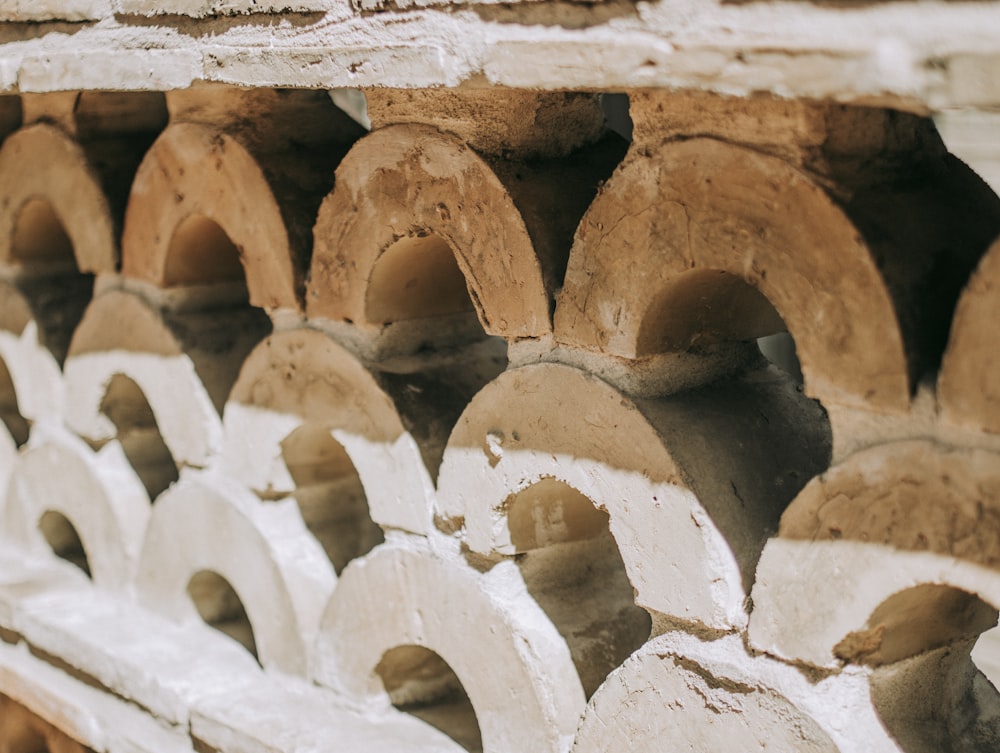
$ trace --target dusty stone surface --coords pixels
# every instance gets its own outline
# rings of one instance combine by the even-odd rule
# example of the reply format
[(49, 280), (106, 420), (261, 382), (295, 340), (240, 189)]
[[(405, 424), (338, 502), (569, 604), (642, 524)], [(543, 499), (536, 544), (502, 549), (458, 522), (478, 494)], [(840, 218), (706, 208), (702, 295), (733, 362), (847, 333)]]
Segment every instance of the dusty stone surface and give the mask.
[(1000, 351), (998, 347), (996, 323), (1000, 318), (1000, 241), (996, 241), (986, 253), (963, 293), (954, 315), (948, 349), (945, 354), (938, 382), (938, 393), (943, 421), (1000, 435), (1000, 391), (997, 376), (1000, 365)]
[(597, 96), (590, 93), (564, 92), (542, 92), (493, 88), (475, 89), (433, 89), (421, 90), (372, 88), (365, 92), (373, 131), (394, 124), (410, 123), (428, 125), (456, 136), (480, 153), (526, 158), (549, 156), (564, 156), (600, 138), (604, 132), (604, 116)]
[[(67, 395), (66, 421), (78, 434), (98, 443), (116, 437), (125, 428), (149, 428), (160, 433), (176, 465), (206, 466), (221, 448), (222, 434), (220, 411), (245, 357), (266, 330), (257, 312), (242, 310), (218, 310), (206, 313), (169, 314), (133, 293), (112, 289), (97, 297), (90, 305), (72, 341), (64, 372)], [(109, 415), (105, 404), (111, 379), (120, 373), (137, 384), (140, 394), (129, 393), (117, 415)]]
[[(886, 286), (852, 223), (818, 186), (782, 161), (715, 141), (697, 139), (665, 145), (643, 160), (634, 159), (619, 168), (586, 215), (578, 231), (555, 316), (557, 342), (632, 358), (668, 350), (695, 350), (703, 342), (754, 338), (787, 328), (795, 339), (808, 393), (826, 405), (847, 404), (902, 411), (909, 402), (909, 381), (902, 339)], [(631, 254), (626, 265), (599, 250), (610, 245)], [(701, 302), (717, 294), (732, 305), (716, 311)], [(654, 272), (637, 279), (630, 273), (634, 264)]]
[(333, 4), (332, 0), (174, 0), (152, 2), (151, 0), (116, 0), (116, 10), (122, 13), (149, 17), (164, 14), (179, 14), (194, 17), (241, 15), (252, 13), (297, 12), (308, 12), (327, 11)]
[[(570, 743), (585, 700), (565, 641), (529, 595), (514, 564), (499, 564), (483, 574), (457, 558), (435, 553), (423, 546), (384, 544), (365, 557), (354, 561), (344, 572), (324, 614), (316, 650), (315, 681), (346, 693), (373, 709), (388, 707), (390, 689), (404, 702), (433, 702), (441, 691), (434, 686), (434, 675), (425, 678), (404, 664), (394, 668), (382, 665), (382, 677), (376, 671), (388, 651), (399, 646), (422, 646), (438, 654), (450, 666), (470, 699), (482, 738), (483, 753), (512, 750), (563, 750)], [(389, 592), (399, 596), (387, 601), (372, 595)]]
[[(7, 536), (38, 553), (59, 551), (59, 532), (46, 530), (42, 516), (50, 511), (60, 513), (71, 523), (80, 539), (91, 578), (100, 587), (123, 594), (127, 593), (135, 576), (139, 553), (149, 515), (149, 499), (117, 443), (108, 445), (95, 454), (78, 438), (66, 432), (47, 429), (34, 435), (19, 457), (12, 473), (3, 518)], [(72, 544), (64, 540), (62, 546)]]
[(944, 447), (933, 442), (914, 440), (869, 449), (854, 455), (810, 482), (789, 506), (781, 518), (780, 537), (818, 541), (847, 539), (889, 545), (903, 550), (932, 552), (952, 556), (989, 567), (1000, 568), (1000, 455), (984, 450)]
[(201, 571), (211, 571), (226, 578), (244, 606), (262, 666), (305, 677), (309, 670), (309, 651), (318, 625), (321, 611), (335, 584), (334, 570), (317, 542), (309, 534), (294, 501), (263, 503), (233, 481), (208, 475), (191, 474), (167, 491), (154, 507), (142, 549), (136, 584), (140, 602), (152, 610), (181, 622), (201, 619), (188, 592), (190, 579)]
[[(338, 159), (362, 130), (321, 92), (242, 92), (209, 88), (169, 95), (172, 123), (146, 154), (131, 190), (123, 235), (123, 274), (163, 287), (226, 282), (245, 278), (251, 303), (267, 310), (300, 310), (306, 263), (310, 254), (312, 225), (320, 199), (329, 191)], [(252, 110), (260, 120), (250, 121), (233, 113)], [(303, 145), (313, 150), (306, 156)]]

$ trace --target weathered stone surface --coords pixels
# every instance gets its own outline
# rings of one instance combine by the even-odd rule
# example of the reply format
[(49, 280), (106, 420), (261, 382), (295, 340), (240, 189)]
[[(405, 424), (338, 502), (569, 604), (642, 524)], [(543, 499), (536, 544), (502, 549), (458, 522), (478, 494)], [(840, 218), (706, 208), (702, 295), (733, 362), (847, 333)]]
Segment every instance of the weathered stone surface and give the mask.
[[(399, 646), (417, 646), (432, 650), (451, 667), (471, 701), (485, 753), (513, 750), (564, 751), (573, 736), (585, 699), (564, 640), (529, 595), (513, 563), (501, 563), (482, 573), (452, 555), (437, 554), (423, 546), (386, 544), (354, 562), (344, 572), (324, 614), (316, 650), (315, 680), (323, 685), (344, 692), (373, 709), (386, 709), (395, 690), (399, 703), (434, 702), (441, 694), (434, 674), (422, 678), (417, 667), (384, 665), (387, 652)], [(372, 599), (378, 592), (398, 595), (392, 599)]]
[(963, 293), (954, 315), (948, 349), (945, 354), (938, 383), (938, 393), (943, 420), (971, 429), (1000, 434), (1000, 335), (997, 324), (1000, 320), (1000, 241), (996, 241), (986, 253)]

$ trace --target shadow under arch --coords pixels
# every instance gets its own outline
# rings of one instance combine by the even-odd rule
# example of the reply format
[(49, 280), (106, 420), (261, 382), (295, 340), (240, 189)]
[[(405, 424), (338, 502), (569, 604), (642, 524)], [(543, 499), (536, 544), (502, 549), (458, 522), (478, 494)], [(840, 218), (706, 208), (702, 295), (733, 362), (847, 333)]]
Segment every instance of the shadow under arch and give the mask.
[(92, 578), (90, 565), (84, 545), (76, 529), (68, 518), (61, 513), (51, 510), (46, 510), (38, 520), (38, 528), (55, 555), (79, 568), (88, 578)]
[(240, 644), (259, 662), (257, 649), (252, 626), (243, 604), (234, 588), (224, 577), (210, 570), (200, 570), (192, 575), (186, 587), (187, 593), (204, 622)]
[[(335, 188), (322, 204), (314, 231), (315, 245), (307, 303), (309, 318), (348, 321), (362, 327), (379, 327), (384, 316), (369, 317), (391, 304), (382, 296), (372, 297), (371, 286), (383, 287), (386, 279), (399, 281), (403, 264), (392, 262), (376, 276), (376, 264), (384, 253), (412, 258), (428, 257), (435, 261), (435, 269), (443, 271), (449, 290), (458, 290), (458, 281), (443, 252), (446, 243), (454, 254), (485, 333), (509, 338), (539, 336), (551, 331), (549, 300), (541, 265), (528, 229), (507, 188), (487, 162), (455, 137), (425, 126), (399, 125), (382, 128), (360, 139), (338, 167)], [(415, 308), (436, 306), (441, 302), (426, 296), (413, 296)], [(506, 250), (502, 255), (492, 252), (498, 245)], [(434, 242), (414, 240), (422, 237), (440, 239)]]
[(418, 645), (401, 645), (389, 650), (383, 655), (375, 669), (376, 674), (381, 678), (392, 703), (399, 710), (411, 714), (441, 731), (471, 753), (481, 753), (483, 749), (481, 733), (475, 711), (463, 686), (454, 671), (436, 652)]
[[(662, 145), (646, 160), (625, 161), (590, 207), (578, 230), (555, 315), (556, 340), (569, 346), (632, 359), (666, 348), (680, 349), (696, 343), (699, 320), (714, 331), (713, 338), (729, 340), (768, 333), (776, 324), (761, 299), (769, 300), (795, 339), (807, 393), (826, 406), (842, 404), (902, 411), (909, 405), (910, 380), (904, 344), (892, 299), (871, 253), (842, 209), (804, 174), (778, 159), (713, 140), (699, 138)], [(669, 324), (663, 331), (662, 313), (680, 314), (683, 325)], [(631, 273), (636, 265), (649, 272), (639, 278)], [(609, 249), (626, 250), (627, 259)]]

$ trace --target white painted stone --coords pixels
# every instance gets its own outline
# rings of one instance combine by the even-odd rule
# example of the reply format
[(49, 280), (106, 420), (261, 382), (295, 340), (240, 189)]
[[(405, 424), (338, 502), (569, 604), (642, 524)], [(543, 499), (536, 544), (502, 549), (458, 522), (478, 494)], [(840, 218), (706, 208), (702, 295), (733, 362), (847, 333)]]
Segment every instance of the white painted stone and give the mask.
[[(256, 331), (221, 313), (214, 316), (212, 328), (206, 320), (178, 328), (170, 319), (134, 294), (112, 289), (94, 299), (76, 331), (64, 369), (68, 426), (90, 441), (106, 441), (116, 436), (116, 427), (100, 408), (111, 378), (119, 373), (133, 380), (140, 387), (155, 417), (158, 428), (177, 465), (201, 467), (207, 465), (222, 445), (222, 423), (215, 405), (222, 405), (242, 358), (256, 340)], [(225, 342), (220, 343), (219, 336), (229, 327)]]
[(263, 503), (235, 482), (208, 474), (191, 473), (162, 495), (154, 507), (143, 546), (136, 587), (140, 603), (161, 614), (183, 623), (201, 620), (186, 590), (190, 579), (201, 570), (210, 570), (227, 579), (242, 601), (252, 627), (261, 665), (293, 674), (307, 674), (308, 656), (326, 599), (334, 588), (335, 576), (331, 564), (304, 525), (295, 500)]
[(122, 13), (149, 16), (165, 14), (180, 14), (198, 18), (219, 15), (242, 15), (252, 13), (296, 12), (324, 12), (334, 4), (335, 0), (152, 0), (116, 0), (117, 10)]
[(866, 671), (855, 669), (813, 681), (797, 669), (764, 656), (749, 655), (737, 634), (706, 642), (686, 633), (672, 632), (653, 638), (612, 674), (591, 699), (572, 749), (573, 753), (614, 753), (625, 750), (643, 753), (666, 750), (702, 751), (764, 749), (791, 753), (820, 752), (831, 753), (896, 752), (900, 750), (883, 727), (871, 703)]
[(221, 470), (261, 494), (293, 494), (296, 486), (283, 457), (281, 441), (308, 422), (329, 426), (331, 435), (345, 448), (364, 486), (372, 519), (383, 526), (424, 534), (433, 529), (433, 484), (414, 437), (405, 429), (392, 399), (358, 360), (327, 335), (309, 328), (278, 333), (264, 341), (248, 356), (226, 404), (223, 416), (224, 440), (220, 465)]
[(61, 429), (38, 426), (18, 458), (11, 477), (3, 524), (8, 536), (27, 548), (43, 553), (52, 553), (38, 526), (44, 512), (53, 511), (64, 515), (74, 526), (84, 547), (93, 580), (98, 586), (126, 594), (134, 576), (149, 514), (149, 499), (117, 443), (110, 443), (96, 453), (78, 438)]
[(64, 411), (64, 389), (62, 372), (52, 353), (40, 342), (38, 323), (31, 319), (19, 334), (0, 329), (0, 355), (9, 372), (16, 393), (19, 412), (27, 419), (34, 422), (52, 422), (60, 420)]
[(830, 669), (842, 666), (834, 650), (848, 635), (865, 629), (874, 611), (893, 595), (921, 585), (947, 586), (974, 594), (996, 608), (1000, 608), (1000, 574), (996, 570), (949, 556), (927, 552), (902, 551), (890, 546), (856, 541), (805, 541), (774, 538), (765, 546), (752, 594), (754, 607), (749, 626), (749, 639), (754, 648), (784, 659), (799, 661)]
[(165, 90), (187, 87), (201, 76), (202, 55), (197, 51), (188, 49), (131, 49), (127, 46), (113, 44), (100, 48), (91, 49), (85, 56), (68, 49), (39, 50), (38, 54), (25, 56), (21, 61), (18, 76), (18, 86), (28, 91), (61, 91), (69, 89), (100, 88), (88, 86), (88, 82), (102, 81), (114, 81), (117, 88), (123, 90)]
[(112, 0), (0, 0), (0, 22), (24, 21), (32, 21), (36, 22), (56, 20), (63, 20), (75, 22), (98, 19), (110, 15), (112, 8)]
[(434, 651), (451, 666), (471, 700), (482, 736), (484, 753), (507, 751), (561, 751), (567, 748), (583, 708), (584, 696), (565, 642), (528, 593), (515, 565), (506, 560), (485, 573), (478, 572), (458, 557), (436, 553), (420, 545), (403, 541), (378, 547), (367, 556), (353, 561), (343, 573), (324, 615), (317, 645), (313, 677), (318, 683), (343, 693), (371, 711), (388, 709), (390, 699), (375, 669), (385, 653), (396, 647), (414, 644)]
[(88, 685), (30, 654), (23, 643), (15, 647), (0, 643), (0, 685), (6, 695), (91, 749), (113, 753), (192, 753), (189, 737), (180, 730), (167, 728), (158, 720), (127, 702)]

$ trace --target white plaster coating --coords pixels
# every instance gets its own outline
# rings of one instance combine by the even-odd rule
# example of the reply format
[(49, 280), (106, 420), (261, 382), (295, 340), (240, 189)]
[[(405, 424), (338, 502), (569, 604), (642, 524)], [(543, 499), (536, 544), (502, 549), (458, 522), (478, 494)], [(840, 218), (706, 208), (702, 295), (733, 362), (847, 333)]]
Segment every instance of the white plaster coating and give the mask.
[(572, 738), (585, 698), (565, 642), (529, 594), (514, 562), (501, 562), (484, 574), (473, 569), (460, 559), (406, 540), (380, 546), (366, 556), (355, 560), (345, 569), (323, 617), (313, 674), (318, 683), (339, 691), (374, 710), (386, 710), (390, 700), (375, 669), (385, 653), (398, 646), (419, 645), (438, 653), (453, 669), (472, 702), (482, 735), (484, 753), (507, 751), (565, 751)]
[(834, 654), (834, 649), (848, 634), (864, 629), (873, 611), (891, 596), (920, 585), (945, 585), (971, 593), (1000, 609), (1000, 572), (953, 557), (925, 552), (901, 551), (886, 545), (844, 540), (812, 542), (774, 538), (764, 548), (752, 594), (754, 609), (750, 618), (748, 638), (754, 648), (784, 659), (809, 663), (819, 667), (837, 669), (842, 663)]
[(831, 753), (896, 752), (900, 749), (883, 726), (871, 702), (867, 670), (854, 669), (813, 681), (798, 670), (768, 657), (748, 654), (740, 637), (733, 635), (706, 642), (685, 633), (673, 632), (654, 637), (613, 673), (591, 699), (573, 747), (573, 753), (613, 753), (624, 750), (647, 752), (666, 750), (730, 750), (738, 739), (737, 749), (762, 749), (793, 752), (824, 751)]
[(38, 426), (20, 455), (11, 477), (3, 523), (8, 535), (26, 547), (42, 553), (52, 552), (38, 528), (42, 514), (50, 510), (64, 515), (74, 526), (84, 547), (94, 582), (104, 588), (126, 595), (134, 575), (149, 513), (149, 498), (117, 443), (110, 443), (96, 453), (77, 437), (59, 428)]
[(40, 342), (38, 322), (30, 320), (19, 334), (0, 329), (0, 357), (7, 367), (16, 393), (19, 412), (27, 419), (34, 422), (47, 422), (60, 421), (64, 413), (64, 388), (62, 372), (51, 352)]
[(168, 728), (146, 713), (126, 701), (114, 697), (71, 677), (64, 672), (31, 655), (24, 644), (10, 646), (0, 643), (0, 686), (9, 697), (93, 750), (115, 753), (191, 753), (190, 739), (178, 730)]
[(186, 589), (191, 578), (201, 570), (213, 571), (228, 580), (242, 601), (251, 624), (262, 666), (300, 675), (307, 674), (308, 655), (323, 608), (336, 580), (332, 566), (323, 551), (307, 530), (294, 500), (263, 503), (236, 483), (224, 478), (192, 472), (162, 495), (154, 507), (142, 551), (136, 587), (140, 604), (180, 622), (201, 621)]
[[(1000, 58), (996, 33), (1000, 8), (989, 2), (952, 3), (942, 0), (881, 3), (852, 9), (813, 3), (731, 3), (695, 0), (662, 0), (623, 7), (603, 4), (542, 8), (540, 23), (511, 14), (507, 24), (502, 9), (494, 19), (489, 6), (450, 5), (440, 10), (416, 9), (357, 15), (346, 2), (331, 4), (325, 12), (303, 17), (257, 14), (240, 23), (217, 27), (207, 34), (198, 33), (199, 25), (215, 22), (169, 17), (157, 23), (136, 24), (134, 16), (105, 14), (101, 23), (82, 27), (69, 38), (58, 28), (10, 42), (0, 49), (0, 62), (19, 67), (18, 85), (25, 90), (54, 90), (66, 88), (178, 88), (197, 80), (225, 80), (249, 86), (451, 86), (467, 81), (512, 86), (554, 88), (582, 86), (615, 90), (632, 86), (695, 87), (741, 96), (764, 90), (787, 96), (890, 102), (916, 108), (1000, 104), (995, 73)], [(324, 60), (347, 51), (354, 58), (328, 67)]]
[(116, 0), (117, 10), (122, 13), (149, 16), (165, 14), (180, 14), (198, 18), (207, 16), (224, 15), (239, 15), (253, 13), (294, 12), (326, 12), (337, 0), (156, 0)]
[(0, 21), (4, 22), (21, 21), (32, 21), (36, 22), (56, 20), (77, 21), (75, 22), (98, 19), (110, 15), (113, 8), (111, 0), (0, 0)]

